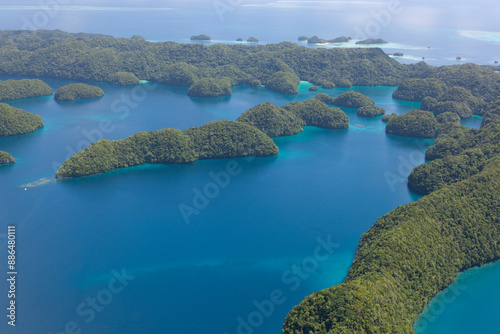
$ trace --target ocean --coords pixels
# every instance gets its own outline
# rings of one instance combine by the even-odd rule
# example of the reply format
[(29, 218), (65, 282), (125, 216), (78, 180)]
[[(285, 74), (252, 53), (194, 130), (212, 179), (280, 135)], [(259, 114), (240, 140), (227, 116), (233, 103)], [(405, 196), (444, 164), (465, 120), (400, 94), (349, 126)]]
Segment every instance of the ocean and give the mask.
[[(405, 179), (413, 167), (424, 162), (423, 154), (432, 141), (386, 135), (380, 118), (358, 118), (354, 109), (343, 109), (352, 121), (349, 130), (325, 130), (307, 126), (302, 134), (274, 139), (280, 150), (278, 157), (200, 161), (180, 166), (147, 165), (75, 180), (55, 181), (56, 167), (72, 154), (101, 138), (120, 139), (139, 131), (150, 131), (168, 127), (183, 129), (222, 119), (235, 120), (241, 113), (259, 103), (270, 102), (280, 105), (313, 97), (306, 82), (300, 85), (300, 95), (291, 97), (260, 88), (234, 87), (232, 97), (205, 99), (187, 97), (187, 88), (142, 83), (146, 95), (124, 110), (116, 108), (123, 94), (130, 95), (134, 88), (95, 83), (106, 92), (100, 100), (59, 103), (48, 97), (11, 101), (11, 105), (43, 116), (45, 127), (28, 135), (0, 138), (0, 149), (13, 154), (17, 164), (0, 169), (0, 266), (7, 267), (7, 225), (16, 225), (18, 259), (17, 328), (8, 327), (6, 319), (0, 323), (1, 333), (169, 333), (188, 334), (279, 333), (286, 314), (308, 294), (342, 282), (354, 256), (359, 238), (382, 214), (420, 198), (409, 191)], [(404, 52), (401, 62), (410, 63), (425, 59), (432, 65), (467, 63), (492, 64), (499, 56), (499, 37), (494, 18), (499, 9), (483, 10), (478, 3), (455, 5), (420, 2), (318, 1), (141, 1), (78, 1), (57, 0), (44, 2), (22, 1), (13, 6), (0, 5), (0, 29), (37, 28), (108, 34), (118, 37), (144, 36), (147, 40), (189, 42), (190, 35), (208, 33), (214, 42), (235, 43), (235, 38), (256, 36), (261, 44), (295, 40), (301, 35), (331, 38), (341, 36), (381, 38), (391, 42), (383, 47), (386, 52)], [(430, 308), (422, 315), (417, 333), (451, 333), (488, 332), (498, 324), (498, 298), (494, 298), (498, 264), (475, 270), (459, 294), (441, 313)], [(396, 87), (354, 87), (390, 112), (400, 114), (418, 107), (418, 103), (396, 101), (390, 96)], [(73, 81), (43, 78), (54, 90)], [(231, 165), (239, 170), (224, 183), (221, 178)], [(183, 217), (181, 205), (197, 207), (196, 213)], [(469, 127), (479, 127), (479, 117), (463, 122)], [(335, 97), (347, 89), (324, 90)], [(7, 282), (1, 280), (0, 291), (8, 291)], [(111, 124), (107, 131), (99, 131), (102, 123)], [(318, 246), (324, 256), (316, 257)]]

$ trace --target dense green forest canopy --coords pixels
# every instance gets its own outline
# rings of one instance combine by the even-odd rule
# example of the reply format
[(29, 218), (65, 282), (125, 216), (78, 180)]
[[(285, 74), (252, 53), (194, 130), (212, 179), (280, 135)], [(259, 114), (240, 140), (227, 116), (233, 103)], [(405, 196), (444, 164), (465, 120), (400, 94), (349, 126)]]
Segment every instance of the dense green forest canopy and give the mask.
[(438, 124), (437, 120), (431, 112), (415, 109), (398, 116), (391, 116), (388, 120), (386, 127), (386, 133), (401, 136), (421, 138), (434, 138), (437, 130)]
[(119, 85), (124, 86), (135, 85), (140, 84), (140, 79), (137, 78), (133, 73), (127, 72), (117, 72), (112, 74), (107, 78), (106, 82), (112, 85)]
[(333, 97), (328, 95), (324, 93), (320, 93), (315, 96), (315, 98), (325, 103), (342, 107), (353, 108), (357, 108), (371, 106), (375, 105), (375, 101), (361, 93), (354, 91), (348, 91), (343, 93), (337, 97)]
[(381, 107), (375, 106), (366, 106), (359, 108), (357, 112), (357, 115), (363, 117), (374, 117), (382, 115), (386, 114), (385, 113), (385, 109)]
[(15, 159), (8, 153), (4, 151), (0, 151), (0, 165), (10, 164), (15, 162)]
[(103, 90), (99, 87), (81, 83), (75, 83), (66, 85), (59, 88), (54, 95), (55, 100), (60, 101), (70, 101), (82, 99), (89, 99), (102, 97), (104, 94)]
[(500, 215), (500, 157), (498, 156), (489, 162), (480, 173), (465, 180), (445, 187), (413, 203), (401, 206), (380, 218), (361, 238), (355, 258), (344, 283), (312, 294), (306, 298), (288, 314), (283, 327), (283, 334), (384, 333), (414, 333), (413, 324), (428, 302), (440, 291), (447, 287), (461, 271), (500, 259), (500, 225), (498, 219)]
[(0, 137), (16, 135), (32, 132), (42, 127), (43, 127), (42, 117), (11, 106), (4, 103), (0, 103)]
[(349, 119), (341, 109), (329, 106), (323, 102), (317, 99), (309, 99), (301, 102), (294, 102), (286, 104), (282, 108), (292, 113), (305, 122), (305, 125), (328, 129), (344, 129), (349, 127)]
[(44, 96), (51, 95), (53, 91), (51, 87), (41, 80), (37, 79), (23, 79), (21, 80), (12, 80), (0, 81), (0, 102), (5, 101)]
[(203, 78), (230, 78), (232, 85), (262, 84), (286, 94), (298, 92), (290, 87), (298, 82), (296, 78), (324, 87), (321, 83), (338, 87), (387, 85), (392, 86), (398, 85), (406, 78), (423, 78), (434, 77), (452, 86), (464, 86), (476, 96), (484, 93), (488, 95), (498, 87), (498, 80), (493, 80), (494, 68), (469, 64), (436, 68), (423, 63), (404, 65), (391, 58), (378, 48), (324, 49), (307, 48), (288, 42), (270, 45), (225, 45), (181, 44), (172, 42), (156, 43), (137, 38), (131, 39), (84, 33), (72, 34), (57, 30), (53, 31), (40, 30), (36, 31), (0, 31), (0, 75), (41, 76), (88, 81), (106, 81), (115, 72), (130, 72), (140, 79), (166, 84), (190, 87), (196, 81)]
[(139, 132), (127, 138), (115, 141), (104, 139), (94, 143), (74, 155), (64, 162), (57, 172), (55, 177), (80, 177), (104, 173), (112, 170), (145, 164), (159, 163), (164, 164), (180, 164), (191, 163), (199, 159), (233, 158), (237, 157), (254, 156), (258, 157), (276, 155), (279, 149), (270, 138), (255, 127), (244, 123), (228, 121), (214, 121), (199, 127), (193, 127), (183, 131), (168, 128), (161, 130), (149, 132)]
[(188, 95), (194, 97), (213, 97), (220, 96), (231, 95), (231, 82), (229, 78), (216, 79), (212, 78), (202, 78), (194, 83), (188, 90)]

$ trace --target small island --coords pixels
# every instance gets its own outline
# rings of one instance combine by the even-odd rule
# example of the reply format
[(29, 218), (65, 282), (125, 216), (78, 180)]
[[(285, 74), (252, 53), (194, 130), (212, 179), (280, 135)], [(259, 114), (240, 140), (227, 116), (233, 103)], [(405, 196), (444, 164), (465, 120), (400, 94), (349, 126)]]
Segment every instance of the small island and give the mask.
[(367, 39), (359, 41), (358, 41), (354, 44), (383, 44), (390, 43), (380, 38), (377, 39)]
[(301, 42), (306, 41), (309, 39), (307, 36), (306, 36), (299, 36), (298, 39), (298, 41), (303, 41)]
[(241, 42), (244, 40), (241, 38), (237, 38), (236, 40), (237, 42)]
[(312, 85), (314, 86), (309, 87), (308, 90), (310, 91), (314, 91), (312, 92), (317, 91), (318, 91), (318, 86)]
[(183, 131), (169, 128), (150, 132), (139, 132), (127, 138), (114, 141), (104, 139), (94, 143), (66, 160), (56, 173), (56, 178), (79, 177), (88, 176), (107, 172), (112, 170), (145, 164), (184, 164), (191, 163), (199, 159), (208, 159), (231, 158), (250, 156), (260, 157), (276, 155), (280, 151), (272, 139), (256, 128), (248, 124), (224, 120), (211, 122), (199, 127), (193, 127)]
[(453, 112), (444, 112), (436, 116), (436, 121), (437, 119), (438, 123), (444, 124), (445, 123), (453, 123), (460, 124), (460, 117), (457, 113)]
[(396, 52), (392, 55), (395, 57), (403, 57), (404, 55), (404, 54), (400, 52)]
[(53, 91), (51, 87), (41, 80), (37, 79), (23, 79), (21, 80), (12, 80), (0, 81), (0, 102), (5, 101), (15, 100), (29, 98), (45, 96), (51, 95)]
[(136, 77), (133, 73), (127, 72), (118, 72), (111, 74), (106, 81), (108, 84), (115, 85), (125, 86), (134, 85), (140, 84), (140, 79)]
[(375, 106), (365, 106), (360, 108), (359, 108), (357, 112), (357, 115), (361, 117), (373, 117), (380, 116), (385, 114), (385, 109), (381, 107)]
[(393, 98), (400, 100), (420, 102), (426, 97), (431, 97), (436, 98), (443, 94), (447, 90), (447, 85), (439, 79), (434, 78), (418, 79), (412, 79), (405, 79), (398, 87), (393, 94)]
[(382, 122), (387, 123), (391, 118), (399, 116), (395, 113), (390, 113), (392, 114), (387, 114), (382, 117)]
[(191, 36), (190, 40), (193, 41), (210, 41), (211, 39), (211, 37), (205, 34), (200, 34), (202, 35), (197, 35)]
[(189, 88), (188, 92), (188, 96), (195, 97), (213, 97), (230, 95), (232, 94), (231, 87), (231, 81), (227, 78), (218, 79), (210, 78), (204, 78), (197, 81)]
[(6, 165), (11, 164), (15, 162), (15, 159), (8, 153), (4, 151), (0, 151), (0, 166), (2, 165)]
[(328, 42), (326, 39), (322, 39), (317, 36), (313, 36), (307, 40), (307, 43), (310, 44), (324, 44)]
[(0, 137), (3, 137), (17, 135), (33, 132), (40, 128), (44, 126), (41, 116), (27, 112), (21, 109), (15, 108), (5, 103), (0, 103)]
[(345, 43), (349, 42), (349, 38), (348, 38), (344, 36), (340, 36), (342, 37), (338, 37), (333, 39), (328, 40), (328, 43)]
[(236, 121), (241, 122), (254, 126), (266, 134), (271, 137), (288, 136), (303, 132), (302, 126), (304, 126), (305, 122), (287, 109), (278, 107), (271, 103), (267, 102), (258, 105), (244, 112)]
[(414, 109), (406, 113), (398, 116), (390, 117), (386, 127), (386, 133), (400, 136), (420, 138), (434, 138), (438, 124), (434, 115), (430, 112), (417, 109)]
[(325, 103), (342, 107), (351, 108), (359, 108), (363, 107), (372, 106), (375, 104), (374, 100), (366, 96), (361, 93), (354, 91), (348, 91), (335, 98), (323, 93), (317, 94), (315, 98)]
[(57, 90), (54, 97), (56, 101), (71, 101), (83, 99), (88, 99), (99, 98), (103, 96), (104, 94), (103, 90), (99, 87), (81, 83), (75, 83), (63, 86)]
[(258, 43), (259, 41), (260, 40), (254, 37), (249, 37), (247, 40), (247, 42), (252, 43)]
[(300, 102), (294, 102), (286, 104), (282, 108), (291, 112), (304, 121), (306, 126), (313, 126), (326, 129), (344, 129), (349, 127), (349, 119), (341, 109), (329, 106), (323, 102), (317, 99), (311, 99)]

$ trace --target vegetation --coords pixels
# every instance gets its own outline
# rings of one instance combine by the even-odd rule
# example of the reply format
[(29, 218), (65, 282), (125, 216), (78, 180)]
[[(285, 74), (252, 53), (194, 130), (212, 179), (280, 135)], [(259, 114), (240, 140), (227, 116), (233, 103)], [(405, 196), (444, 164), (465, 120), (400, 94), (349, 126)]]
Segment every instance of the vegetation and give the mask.
[(11, 106), (4, 103), (0, 103), (0, 137), (24, 134), (27, 133), (32, 132), (42, 127), (43, 127), (42, 117)]
[(401, 100), (412, 101), (416, 101), (420, 102), (426, 97), (430, 97), (437, 98), (445, 92), (447, 87), (445, 83), (437, 79), (433, 78), (427, 79), (407, 79), (401, 83), (401, 85), (395, 90), (393, 94), (393, 98)]
[(382, 117), (382, 121), (386, 123), (389, 122), (390, 119), (394, 117), (395, 117), (399, 116), (395, 113), (390, 113), (392, 114), (387, 114)]
[(188, 93), (189, 96), (198, 97), (213, 97), (220, 96), (231, 95), (231, 84), (230, 79), (226, 78), (220, 79), (208, 78), (204, 78), (197, 81), (189, 88)]
[(294, 114), (305, 122), (305, 125), (310, 126), (314, 126), (327, 129), (341, 129), (348, 128), (349, 124), (349, 119), (341, 109), (329, 107), (329, 106), (317, 99), (310, 99), (305, 101), (286, 104), (282, 108)]
[(312, 86), (307, 90), (312, 91), (318, 91), (318, 86)]
[(266, 134), (271, 137), (286, 136), (297, 134), (304, 130), (301, 128), (306, 124), (303, 120), (290, 111), (284, 108), (280, 108), (271, 103), (267, 102), (258, 105), (244, 112), (237, 120), (239, 122), (243, 122), (254, 126)]
[(298, 39), (300, 41), (307, 41), (309, 38), (306, 36), (299, 36)]
[(24, 79), (20, 80), (14, 80), (0, 81), (0, 101), (6, 101), (13, 100), (36, 97), (51, 95), (53, 91), (52, 88), (42, 81), (37, 79)]
[(382, 115), (386, 114), (385, 113), (385, 109), (381, 107), (375, 106), (366, 106), (359, 108), (357, 112), (357, 115), (363, 117), (374, 117)]
[(367, 106), (372, 106), (376, 103), (372, 99), (366, 96), (361, 93), (354, 91), (348, 91), (335, 98), (335, 99), (333, 104), (341, 107), (354, 108), (359, 108)]
[(132, 73), (128, 72), (118, 72), (111, 74), (108, 78), (106, 82), (113, 85), (119, 85), (124, 86), (135, 85), (140, 84), (140, 80)]
[(260, 40), (254, 37), (249, 37), (247, 40), (247, 42), (254, 43), (258, 43), (259, 41)]
[(349, 41), (350, 40), (346, 37), (344, 36), (340, 36), (342, 37), (338, 37), (333, 39), (328, 40), (328, 43), (345, 43)]
[(401, 115), (392, 117), (388, 121), (386, 128), (386, 133), (401, 136), (423, 138), (434, 138), (438, 123), (431, 112), (415, 109)]
[(0, 165), (4, 165), (14, 163), (15, 161), (15, 159), (8, 153), (4, 151), (0, 151)]
[(290, 72), (281, 71), (273, 74), (265, 86), (268, 89), (276, 91), (285, 94), (291, 95), (298, 94), (298, 86), (300, 83), (299, 77), (294, 74)]
[(496, 158), (485, 167), (481, 173), (432, 193), (413, 203), (399, 207), (379, 219), (361, 238), (355, 258), (344, 283), (308, 296), (287, 315), (283, 330), (283, 334), (336, 333), (414, 333), (413, 324), (428, 302), (439, 292), (451, 284), (459, 272), (499, 259), (500, 226), (497, 221), (500, 214), (500, 159)]
[(460, 118), (457, 113), (453, 112), (445, 112), (436, 116), (436, 121), (437, 119), (438, 123), (445, 123), (450, 122), (458, 124), (460, 124)]
[(103, 97), (104, 93), (102, 89), (96, 86), (89, 85), (81, 83), (74, 83), (67, 85), (63, 86), (57, 90), (54, 96), (55, 100), (60, 101), (70, 101), (82, 99), (87, 99)]
[(358, 41), (354, 44), (383, 44), (388, 43), (388, 42), (380, 38), (376, 39), (367, 39), (359, 41)]
[(454, 113), (459, 116), (459, 118), (463, 119), (472, 117), (472, 110), (464, 103), (453, 101), (448, 101), (444, 102), (438, 102), (432, 107), (432, 111), (436, 117), (443, 113)]
[(489, 104), (487, 108), (481, 124), (481, 127), (487, 126), (487, 125), (495, 123), (500, 124), (500, 99), (494, 102)]
[(307, 42), (307, 43), (312, 44), (322, 44), (327, 43), (327, 41), (326, 39), (322, 39), (317, 36), (312, 36), (314, 37), (309, 38)]
[(189, 38), (193, 41), (210, 41), (211, 39), (211, 37), (205, 34), (200, 34), (202, 35), (196, 35), (190, 37), (192, 38)]
[(191, 163), (199, 159), (226, 158), (250, 156), (266, 156), (278, 154), (278, 148), (270, 138), (256, 128), (244, 123), (227, 121), (215, 121), (199, 127), (193, 127), (183, 131), (167, 128), (162, 130), (150, 132), (139, 132), (127, 138), (116, 141), (104, 139), (92, 144), (88, 147), (74, 155), (64, 162), (57, 172), (55, 177), (80, 177), (104, 173), (115, 169), (152, 163), (171, 164), (178, 164)]

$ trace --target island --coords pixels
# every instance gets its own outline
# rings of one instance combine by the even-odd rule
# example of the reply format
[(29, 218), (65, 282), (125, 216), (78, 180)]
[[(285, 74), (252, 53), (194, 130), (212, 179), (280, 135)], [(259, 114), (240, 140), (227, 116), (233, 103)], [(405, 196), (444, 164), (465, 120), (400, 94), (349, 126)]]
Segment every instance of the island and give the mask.
[(436, 118), (437, 122), (442, 124), (445, 123), (453, 123), (460, 124), (460, 117), (457, 113), (453, 112), (444, 112), (436, 116)]
[(74, 84), (65, 85), (58, 89), (54, 95), (55, 101), (71, 101), (83, 99), (88, 99), (99, 98), (103, 96), (104, 94), (103, 90), (99, 87), (81, 83), (72, 83)]
[(443, 94), (447, 90), (447, 85), (442, 81), (436, 78), (429, 78), (423, 79), (413, 78), (404, 80), (393, 93), (393, 98), (400, 100), (420, 102), (426, 97), (431, 97), (436, 98)]
[(231, 95), (232, 94), (231, 85), (230, 79), (226, 78), (219, 79), (211, 78), (204, 78), (197, 81), (190, 87), (188, 91), (188, 95), (192, 97), (211, 97)]
[(236, 40), (237, 42), (241, 42), (244, 40), (241, 38), (237, 38)]
[(382, 122), (388, 123), (391, 118), (399, 116), (395, 113), (390, 113), (392, 114), (387, 114), (382, 117)]
[(449, 286), (461, 271), (498, 260), (498, 243), (500, 239), (500, 227), (498, 223), (500, 208), (497, 200), (500, 196), (500, 160), (497, 156), (479, 173), (459, 183), (454, 183), (428, 195), (413, 203), (401, 206), (383, 216), (361, 237), (354, 260), (343, 283), (307, 296), (301, 303), (290, 311), (283, 325), (282, 334), (311, 333), (414, 333), (413, 324), (428, 302), (439, 292)]
[(481, 97), (477, 97), (472, 94), (471, 91), (463, 87), (457, 86), (453, 86), (445, 91), (444, 93), (435, 98), (428, 96), (422, 100), (421, 109), (431, 111), (437, 116), (442, 113), (451, 112), (456, 113), (461, 119), (470, 118), (473, 114), (483, 116), (485, 111), (486, 103)]
[(125, 86), (134, 85), (140, 84), (140, 80), (132, 73), (128, 72), (117, 72), (112, 74), (108, 77), (106, 81), (108, 84), (115, 85)]
[(355, 42), (355, 44), (384, 44), (388, 43), (388, 42), (380, 38), (376, 39), (367, 39)]
[(307, 43), (310, 44), (323, 44), (327, 43), (327, 41), (326, 39), (322, 39), (317, 36), (313, 36), (307, 40)]
[(298, 41), (307, 41), (310, 39), (306, 36), (299, 36), (298, 39)]
[(318, 91), (318, 86), (314, 86), (316, 85), (309, 87), (308, 90), (311, 91)]
[(56, 174), (56, 178), (68, 178), (88, 176), (108, 172), (112, 170), (145, 164), (184, 164), (191, 163), (199, 159), (208, 159), (231, 158), (251, 156), (259, 157), (272, 156), (278, 154), (278, 148), (270, 137), (251, 125), (240, 122), (226, 121), (214, 121), (199, 127), (192, 127), (184, 131), (168, 128), (161, 130), (149, 132), (139, 132), (129, 137), (115, 141), (104, 139), (94, 143), (72, 156), (62, 164)]
[(5, 165), (11, 164), (15, 162), (15, 159), (8, 153), (4, 151), (0, 151), (0, 166)]
[(305, 125), (304, 121), (294, 113), (284, 108), (280, 108), (273, 104), (268, 102), (262, 103), (244, 112), (236, 121), (241, 122), (254, 126), (266, 134), (271, 137), (288, 136), (302, 132)]
[(434, 138), (438, 127), (438, 123), (434, 115), (430, 112), (417, 109), (412, 110), (399, 116), (390, 117), (386, 126), (386, 133), (400, 136), (420, 138)]
[(336, 97), (332, 97), (326, 94), (322, 93), (316, 94), (315, 98), (325, 103), (342, 107), (353, 108), (359, 108), (367, 106), (372, 106), (376, 103), (372, 99), (366, 96), (361, 93), (354, 91), (348, 91)]
[(342, 37), (338, 37), (333, 39), (328, 40), (328, 43), (344, 43), (349, 42), (349, 38), (348, 38), (344, 36), (340, 36)]
[(21, 109), (15, 108), (5, 103), (0, 103), (0, 137), (3, 137), (17, 135), (33, 132), (42, 127), (44, 124), (40, 115), (33, 114), (25, 111)]
[(0, 102), (14, 100), (52, 95), (53, 91), (51, 87), (41, 80), (37, 79), (24, 79), (20, 80), (12, 80), (0, 81)]
[(357, 115), (361, 117), (373, 117), (380, 116), (385, 114), (385, 109), (381, 107), (375, 106), (362, 106), (364, 107), (360, 107), (357, 111)]
[(329, 106), (323, 102), (317, 99), (310, 99), (300, 102), (294, 102), (286, 104), (282, 108), (291, 112), (304, 121), (306, 126), (313, 126), (328, 129), (344, 129), (349, 127), (349, 119), (341, 109)]
[(275, 73), (270, 77), (265, 85), (266, 88), (272, 90), (279, 92), (283, 94), (292, 95), (298, 94), (298, 86), (300, 83), (300, 78), (296, 74), (291, 71), (280, 71)]
[(190, 40), (193, 41), (210, 41), (211, 39), (211, 37), (205, 34), (200, 34), (202, 35), (197, 35), (191, 36)]
[(258, 43), (259, 41), (260, 40), (254, 37), (249, 37), (247, 40), (247, 42), (252, 43)]
[(402, 57), (405, 55), (403, 53), (399, 52), (395, 52), (393, 55), (393, 56), (398, 57)]

